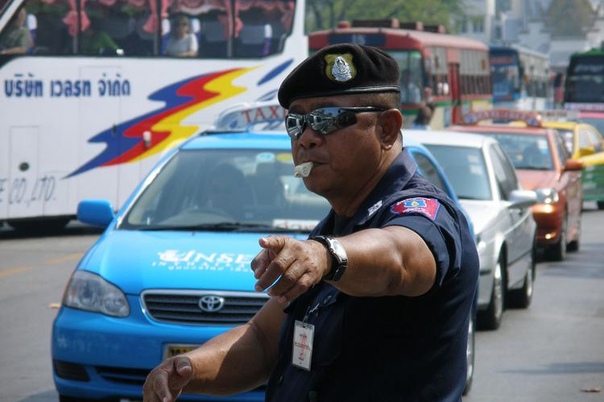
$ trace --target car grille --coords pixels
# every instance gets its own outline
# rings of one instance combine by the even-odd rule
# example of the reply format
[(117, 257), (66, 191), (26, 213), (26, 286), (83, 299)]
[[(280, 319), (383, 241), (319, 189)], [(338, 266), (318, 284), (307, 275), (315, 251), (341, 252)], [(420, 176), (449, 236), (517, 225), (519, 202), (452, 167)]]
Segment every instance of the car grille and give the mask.
[[(175, 323), (211, 325), (235, 325), (246, 323), (263, 305), (269, 299), (266, 294), (247, 292), (219, 292), (197, 291), (171, 291), (154, 290), (143, 292), (142, 297), (143, 305), (148, 315), (156, 321)], [(205, 311), (199, 306), (204, 304), (202, 300), (205, 297), (214, 300), (216, 311)]]
[(97, 374), (107, 381), (124, 384), (137, 385), (143, 385), (150, 370), (125, 368), (117, 367), (109, 367), (97, 366), (96, 368)]

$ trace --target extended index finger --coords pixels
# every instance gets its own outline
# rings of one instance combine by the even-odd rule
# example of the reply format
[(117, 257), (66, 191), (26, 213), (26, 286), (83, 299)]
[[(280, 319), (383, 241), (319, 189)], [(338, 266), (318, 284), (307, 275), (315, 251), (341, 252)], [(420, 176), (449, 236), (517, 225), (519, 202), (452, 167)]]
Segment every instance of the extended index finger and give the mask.
[(259, 243), (266, 253), (267, 258), (263, 261), (267, 263), (266, 265), (257, 267), (262, 269), (255, 269), (255, 276), (258, 280), (255, 286), (255, 290), (260, 292), (264, 291), (272, 285), (281, 275), (287, 268), (287, 263), (285, 258), (284, 260), (283, 252), (286, 241), (284, 237), (274, 236), (259, 239)]

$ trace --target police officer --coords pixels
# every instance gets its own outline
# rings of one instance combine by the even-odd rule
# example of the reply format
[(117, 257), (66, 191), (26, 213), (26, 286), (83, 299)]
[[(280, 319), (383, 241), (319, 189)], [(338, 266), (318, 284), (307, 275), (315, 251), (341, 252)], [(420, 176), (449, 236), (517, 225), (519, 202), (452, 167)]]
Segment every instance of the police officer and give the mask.
[(288, 110), (286, 124), (298, 173), (310, 190), (325, 197), (333, 208), (305, 241), (277, 235), (260, 238), (261, 250), (252, 263), (258, 291), (267, 291), (271, 298), (249, 323), (222, 334), (192, 352), (164, 361), (150, 373), (144, 386), (144, 401), (171, 402), (183, 391), (226, 396), (267, 383), (266, 400), (271, 402), (314, 401), (344, 402), (359, 401), (460, 401), (466, 378), (467, 329), (478, 282), (478, 259), (475, 245), (464, 217), (447, 196), (417, 174), (417, 167), (402, 145), (398, 63), (377, 48), (348, 44), (325, 47), (298, 65), (279, 87), (279, 103)]

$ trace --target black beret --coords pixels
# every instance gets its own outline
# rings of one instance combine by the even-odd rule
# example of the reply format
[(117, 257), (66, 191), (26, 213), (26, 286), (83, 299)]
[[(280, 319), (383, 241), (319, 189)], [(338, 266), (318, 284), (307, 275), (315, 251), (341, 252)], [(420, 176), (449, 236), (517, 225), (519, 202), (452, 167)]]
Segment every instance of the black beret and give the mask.
[(336, 95), (375, 92), (399, 92), (399, 68), (397, 62), (385, 52), (378, 48), (350, 43), (343, 43), (325, 47), (303, 61), (286, 77), (279, 88), (278, 99), (282, 107), (288, 109), (291, 102), (295, 99)]

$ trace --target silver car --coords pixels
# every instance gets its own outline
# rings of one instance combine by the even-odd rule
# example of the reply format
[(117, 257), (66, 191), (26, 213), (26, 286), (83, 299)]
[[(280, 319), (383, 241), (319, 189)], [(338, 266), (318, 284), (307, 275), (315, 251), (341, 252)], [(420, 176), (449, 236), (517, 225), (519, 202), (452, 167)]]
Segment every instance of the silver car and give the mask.
[(513, 165), (497, 141), (483, 135), (446, 131), (420, 130), (404, 130), (403, 137), (422, 143), (431, 151), (445, 171), (461, 203), (473, 224), (480, 261), (480, 276), (477, 319), (477, 328), (493, 330), (499, 328), (505, 307), (527, 308), (531, 303), (536, 264), (536, 226), (530, 207), (538, 201), (536, 193), (522, 188)]

